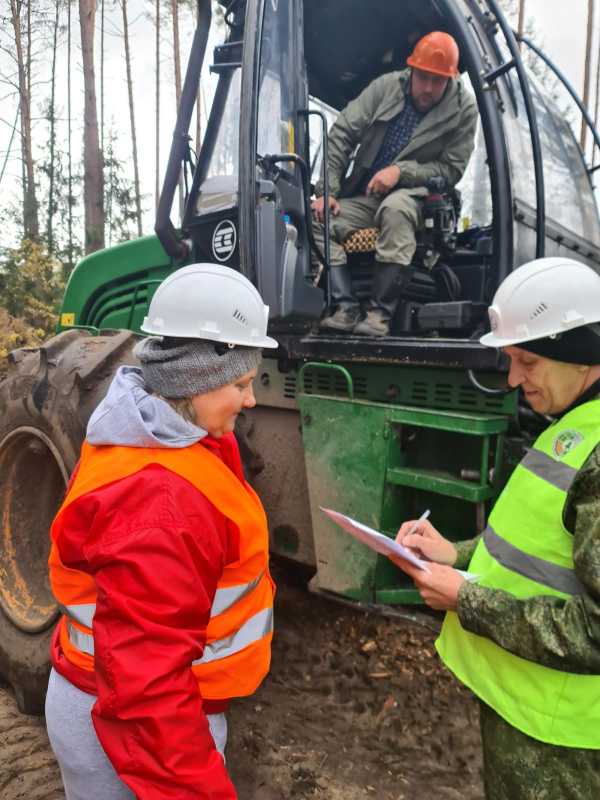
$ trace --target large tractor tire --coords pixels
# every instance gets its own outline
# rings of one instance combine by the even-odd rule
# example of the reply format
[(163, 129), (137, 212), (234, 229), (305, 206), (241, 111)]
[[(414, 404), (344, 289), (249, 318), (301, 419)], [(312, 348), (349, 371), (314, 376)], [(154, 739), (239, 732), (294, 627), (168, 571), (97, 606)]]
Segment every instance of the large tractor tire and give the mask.
[(50, 589), (47, 566), (50, 524), (63, 499), (68, 478), (76, 463), (90, 414), (104, 395), (113, 374), (121, 363), (136, 363), (131, 353), (137, 338), (127, 330), (95, 337), (85, 331), (73, 329), (57, 335), (39, 348), (17, 350), (10, 354), (7, 378), (0, 384), (0, 674), (13, 687), (19, 708), (24, 713), (42, 713), (49, 668), (49, 642), (59, 613)]

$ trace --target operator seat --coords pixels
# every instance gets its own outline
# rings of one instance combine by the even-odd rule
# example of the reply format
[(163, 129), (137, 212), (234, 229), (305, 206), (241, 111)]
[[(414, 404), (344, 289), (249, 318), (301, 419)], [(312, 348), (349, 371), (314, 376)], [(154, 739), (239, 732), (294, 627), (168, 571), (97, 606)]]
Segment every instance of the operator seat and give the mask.
[[(418, 248), (413, 261), (414, 273), (410, 280), (400, 292), (401, 299), (421, 302), (454, 301), (461, 299), (462, 291), (460, 281), (454, 272), (445, 264), (439, 260), (431, 267), (427, 267), (424, 262), (425, 249), (422, 245), (420, 231), (417, 234)], [(358, 230), (348, 236), (342, 245), (346, 253), (350, 256), (349, 261), (352, 277), (358, 296), (368, 295), (373, 267), (368, 263), (373, 260), (379, 229), (372, 227)]]

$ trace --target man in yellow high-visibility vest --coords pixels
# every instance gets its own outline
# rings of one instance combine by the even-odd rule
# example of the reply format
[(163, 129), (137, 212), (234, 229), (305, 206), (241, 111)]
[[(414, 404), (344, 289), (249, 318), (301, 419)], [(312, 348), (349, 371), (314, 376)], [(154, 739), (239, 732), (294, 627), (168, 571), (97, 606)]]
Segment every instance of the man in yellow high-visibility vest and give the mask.
[[(551, 421), (517, 466), (491, 512), (486, 529), (475, 539), (455, 544), (444, 538), (429, 522), (420, 522), (414, 533), (408, 533), (414, 522), (404, 523), (397, 539), (432, 562), (427, 573), (399, 560), (395, 563), (413, 577), (427, 605), (448, 611), (436, 646), (445, 665), (480, 698), (486, 798), (495, 800), (590, 800), (600, 798), (600, 276), (586, 265), (564, 258), (545, 258), (521, 266), (500, 285), (489, 311), (491, 331), (480, 340), (486, 345), (501, 348), (510, 360), (509, 385), (520, 388), (527, 404)], [(479, 577), (476, 583), (468, 582), (453, 567), (466, 568)]]

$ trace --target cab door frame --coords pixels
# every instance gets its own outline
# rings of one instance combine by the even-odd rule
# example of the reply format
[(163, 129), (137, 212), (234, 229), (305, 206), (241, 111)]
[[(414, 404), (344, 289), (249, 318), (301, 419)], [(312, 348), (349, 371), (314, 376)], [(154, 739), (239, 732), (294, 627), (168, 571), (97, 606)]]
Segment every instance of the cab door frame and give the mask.
[(320, 314), (323, 304), (323, 290), (314, 285), (310, 255), (310, 186), (306, 163), (308, 84), (304, 62), (303, 0), (247, 0), (242, 75), (240, 123), (240, 200), (239, 204), (240, 266), (242, 273), (253, 281), (270, 307), (273, 324), (303, 332)]

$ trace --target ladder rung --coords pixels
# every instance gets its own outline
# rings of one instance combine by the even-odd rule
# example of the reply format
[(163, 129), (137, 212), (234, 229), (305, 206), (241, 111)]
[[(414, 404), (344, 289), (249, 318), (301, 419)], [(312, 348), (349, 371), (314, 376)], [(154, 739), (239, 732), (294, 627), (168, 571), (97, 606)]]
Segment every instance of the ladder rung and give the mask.
[(395, 406), (388, 420), (394, 424), (405, 424), (442, 430), (481, 436), (506, 432), (508, 425), (508, 418), (498, 415), (488, 415), (465, 412), (457, 412), (418, 408), (406, 406), (405, 407)]
[(386, 469), (386, 482), (396, 485), (409, 487), (420, 490), (433, 492), (448, 496), (455, 497), (475, 503), (486, 500), (495, 494), (495, 488), (489, 485), (476, 484), (456, 477), (450, 473), (420, 469), (395, 467)]

